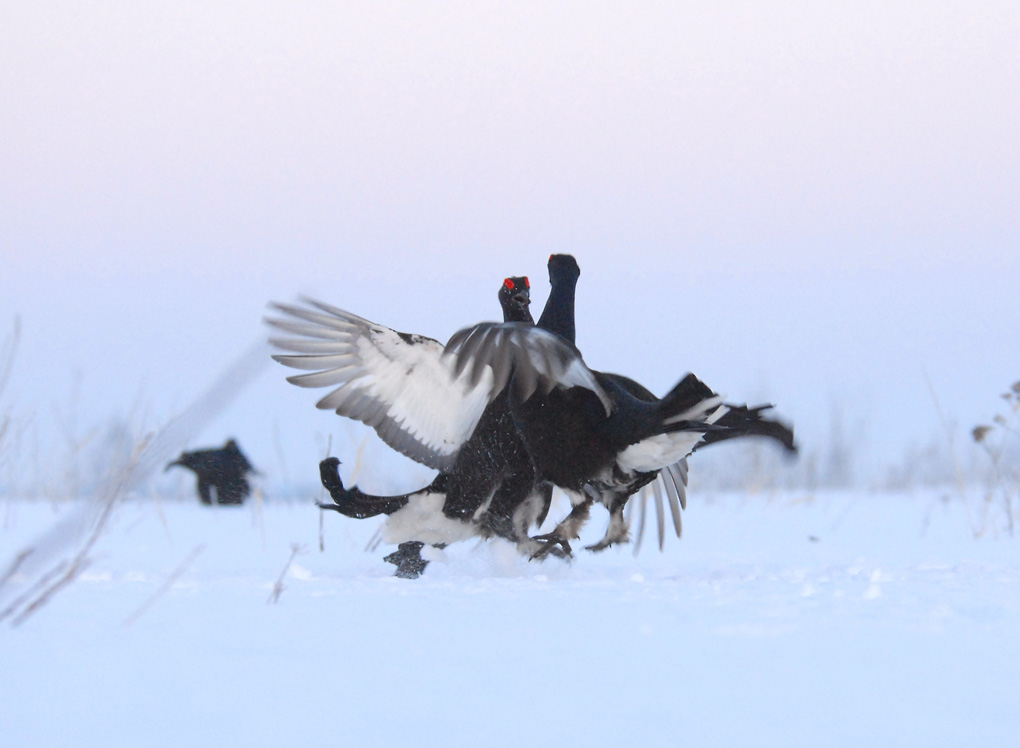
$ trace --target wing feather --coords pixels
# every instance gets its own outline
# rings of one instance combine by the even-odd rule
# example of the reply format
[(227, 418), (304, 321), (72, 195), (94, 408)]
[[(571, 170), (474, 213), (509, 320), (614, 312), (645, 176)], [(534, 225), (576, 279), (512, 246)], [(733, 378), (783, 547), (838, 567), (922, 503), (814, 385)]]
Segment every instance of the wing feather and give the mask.
[(648, 486), (644, 486), (637, 494), (629, 500), (625, 508), (625, 516), (629, 525), (633, 526), (633, 518), (636, 513), (638, 522), (633, 541), (633, 555), (637, 556), (640, 550), (642, 544), (645, 526), (647, 507)]
[[(678, 538), (682, 536), (681, 502), (681, 498), (682, 487), (677, 485), (673, 474), (668, 467), (660, 472), (660, 479), (664, 471), (665, 477), (662, 481), (667, 490), (667, 494), (669, 498), (669, 505), (673, 521), (675, 531)], [(668, 489), (672, 487), (672, 492)]]
[(510, 322), (506, 323), (482, 323), (455, 333), (447, 343), (446, 351), (455, 360), (454, 371), (477, 370), (481, 368), (497, 372), (494, 387), (500, 385), (505, 372), (509, 375), (516, 395), (524, 402), (537, 391), (547, 393), (554, 388), (582, 387), (592, 391), (598, 396), (609, 415), (613, 408), (611, 401), (575, 348), (555, 333), (523, 323)]
[(678, 498), (681, 508), (686, 510), (687, 506), (686, 495), (686, 488), (688, 484), (688, 462), (686, 456), (675, 463), (666, 467), (678, 494)]
[(662, 495), (660, 491), (658, 480), (652, 483), (654, 493), (658, 535), (658, 544), (660, 552), (664, 549), (665, 527), (664, 509), (663, 504)]
[(556, 334), (522, 323), (484, 323), (456, 332), (445, 346), (429, 337), (401, 333), (325, 303), (304, 298), (304, 305), (272, 304), (280, 316), (266, 319), (268, 324), (295, 337), (273, 337), (270, 342), (285, 352), (272, 357), (280, 363), (308, 373), (291, 375), (287, 381), (305, 388), (334, 387), (316, 406), (368, 424), (390, 446), (417, 461), (440, 470), (449, 468), (462, 444), (471, 435), (488, 403), (510, 382), (523, 401), (539, 390), (546, 394), (554, 388), (584, 387), (596, 393), (609, 415), (612, 403), (575, 348)]
[(401, 333), (325, 303), (304, 298), (304, 306), (274, 303), (272, 307), (280, 316), (265, 319), (269, 325), (294, 337), (272, 337), (272, 345), (289, 353), (272, 356), (286, 366), (308, 372), (287, 377), (288, 381), (303, 388), (336, 387), (317, 402), (317, 407), (366, 423), (391, 447), (413, 459), (437, 470), (449, 469), (461, 445), (470, 436), (487, 404), (494, 395), (491, 368), (474, 361), (469, 375), (453, 371), (454, 361), (444, 356), (444, 346), (432, 338)]

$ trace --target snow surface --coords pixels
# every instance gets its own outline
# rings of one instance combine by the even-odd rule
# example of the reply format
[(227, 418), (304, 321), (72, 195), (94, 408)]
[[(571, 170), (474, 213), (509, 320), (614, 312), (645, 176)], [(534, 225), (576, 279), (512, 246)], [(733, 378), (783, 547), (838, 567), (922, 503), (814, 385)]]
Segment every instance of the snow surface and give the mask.
[[(378, 524), (323, 515), (323, 552), (319, 547), (319, 513), (310, 503), (254, 501), (240, 508), (206, 508), (190, 501), (135, 498), (119, 506), (81, 577), (16, 627), (9, 616), (0, 626), (2, 746), (291, 745), (388, 745), (1011, 746), (1020, 742), (1020, 564), (1017, 541), (984, 521), (982, 537), (975, 537), (976, 512), (952, 492), (893, 493), (692, 494), (682, 540), (670, 539), (663, 554), (647, 546), (636, 557), (627, 546), (596, 555), (581, 550), (574, 562), (528, 563), (506, 542), (465, 543), (442, 552), (419, 581), (397, 580), (382, 558), (388, 547), (364, 552)], [(0, 574), (20, 550), (40, 542), (83, 504), (6, 499), (0, 505)], [(0, 588), (0, 611), (27, 590), (33, 575), (25, 570)], [(587, 529), (592, 541), (604, 530), (605, 513), (597, 513)], [(283, 589), (275, 603), (268, 602), (284, 568)]]

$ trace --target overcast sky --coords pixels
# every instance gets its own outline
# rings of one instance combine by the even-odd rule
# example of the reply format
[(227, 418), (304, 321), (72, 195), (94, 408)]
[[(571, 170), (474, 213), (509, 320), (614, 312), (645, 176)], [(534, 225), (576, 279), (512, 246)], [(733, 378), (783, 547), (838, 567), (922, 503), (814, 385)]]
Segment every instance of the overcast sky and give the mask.
[[(996, 412), (999, 393), (1020, 376), (1020, 5), (1015, 2), (422, 3), (416, 2), (37, 3), (13, 1), (0, 11), (0, 341), (19, 315), (23, 334), (11, 381), (0, 403), (35, 440), (75, 414), (81, 429), (112, 415), (160, 424), (185, 407), (257, 339), (266, 302), (309, 293), (387, 325), (444, 339), (462, 325), (499, 316), (495, 293), (504, 275), (530, 274), (538, 308), (546, 296), (545, 258), (552, 252), (573, 252), (579, 260), (578, 343), (592, 366), (628, 374), (661, 393), (690, 369), (734, 401), (773, 399), (808, 446), (827, 440), (835, 407), (871, 462), (894, 461), (908, 448), (939, 436), (939, 420), (926, 379), (959, 433)], [(295, 473), (314, 439), (340, 429), (338, 417), (313, 410), (315, 395), (286, 385), (282, 368), (272, 363), (235, 405), (201, 432), (193, 447), (237, 436), (272, 473), (282, 443)]]

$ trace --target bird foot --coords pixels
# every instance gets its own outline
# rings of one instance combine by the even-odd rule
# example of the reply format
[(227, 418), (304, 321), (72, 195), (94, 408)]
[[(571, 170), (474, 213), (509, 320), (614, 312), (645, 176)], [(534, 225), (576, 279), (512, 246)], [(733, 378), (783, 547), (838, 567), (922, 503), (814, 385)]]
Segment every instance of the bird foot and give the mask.
[(398, 549), (384, 557), (384, 561), (391, 563), (397, 566), (394, 576), (406, 579), (416, 579), (423, 573), (428, 562), (421, 557), (421, 553), (424, 543), (419, 541), (409, 541), (398, 545)]
[(506, 518), (494, 516), (486, 512), (477, 523), (484, 537), (500, 537), (511, 541), (516, 540), (512, 521)]
[(630, 541), (629, 534), (624, 527), (623, 532), (615, 531), (611, 528), (602, 539), (597, 543), (584, 547), (587, 551), (598, 553), (616, 544), (622, 543), (626, 543)]
[(551, 554), (557, 557), (568, 559), (572, 557), (572, 550), (570, 544), (566, 539), (554, 532), (546, 534), (532, 537), (531, 540), (540, 544), (538, 548), (531, 553), (530, 560), (542, 560), (547, 556)]

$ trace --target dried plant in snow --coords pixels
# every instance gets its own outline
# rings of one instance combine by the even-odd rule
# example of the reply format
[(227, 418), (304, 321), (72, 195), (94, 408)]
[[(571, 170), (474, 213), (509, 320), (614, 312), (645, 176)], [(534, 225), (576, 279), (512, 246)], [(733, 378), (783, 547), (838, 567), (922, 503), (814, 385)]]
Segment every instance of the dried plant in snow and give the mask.
[(986, 512), (998, 501), (1004, 513), (1006, 529), (1010, 535), (1014, 534), (1016, 513), (1014, 503), (1020, 495), (1020, 466), (1017, 459), (1020, 436), (1018, 421), (1020, 417), (1020, 381), (1016, 381), (1001, 397), (1006, 407), (1006, 413), (997, 413), (990, 424), (979, 424), (970, 431), (973, 441), (980, 446), (990, 461), (990, 471), (985, 498)]

